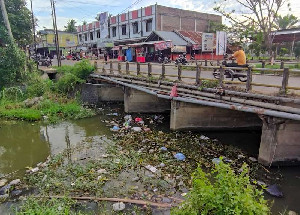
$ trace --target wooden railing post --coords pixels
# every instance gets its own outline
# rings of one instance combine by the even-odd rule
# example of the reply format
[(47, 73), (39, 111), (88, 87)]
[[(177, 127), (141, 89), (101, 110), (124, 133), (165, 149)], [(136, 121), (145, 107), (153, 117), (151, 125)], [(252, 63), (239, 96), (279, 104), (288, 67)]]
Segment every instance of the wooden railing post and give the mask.
[(205, 66), (207, 66), (207, 60), (205, 60)]
[(252, 67), (249, 66), (247, 72), (247, 78), (246, 87), (246, 91), (251, 91), (252, 89)]
[(162, 70), (161, 79), (165, 79), (165, 64), (163, 62), (162, 66)]
[(182, 77), (182, 65), (180, 62), (178, 65), (178, 80), (181, 81), (182, 80), (181, 75)]
[(149, 61), (148, 66), (148, 77), (151, 77), (152, 73), (152, 65)]
[[(265, 68), (265, 61), (263, 59), (262, 64), (262, 68)], [(261, 74), (264, 74), (264, 71), (261, 71)]]
[(199, 85), (197, 86), (201, 85), (201, 79), (200, 81), (201, 71), (201, 67), (202, 66), (198, 65), (196, 67), (196, 85)]
[(219, 83), (219, 87), (223, 88), (224, 74), (224, 70), (223, 66), (220, 66), (220, 74)]
[(110, 74), (111, 74), (115, 73), (113, 71), (113, 62), (112, 61), (108, 62), (110, 63)]
[(284, 62), (285, 61), (281, 60), (280, 69), (284, 69)]
[(284, 96), (287, 92), (287, 89), (289, 77), (289, 68), (284, 68), (283, 75), (282, 85), (280, 90), (280, 94), (284, 94)]
[(118, 73), (121, 74), (121, 64), (122, 63), (118, 62)]
[(137, 65), (137, 76), (141, 75), (140, 74), (140, 62), (137, 62), (136, 67)]
[(127, 60), (126, 65), (126, 74), (129, 75), (130, 74), (129, 71), (129, 62)]
[(98, 66), (97, 61), (94, 61), (94, 67), (96, 72), (98, 72)]

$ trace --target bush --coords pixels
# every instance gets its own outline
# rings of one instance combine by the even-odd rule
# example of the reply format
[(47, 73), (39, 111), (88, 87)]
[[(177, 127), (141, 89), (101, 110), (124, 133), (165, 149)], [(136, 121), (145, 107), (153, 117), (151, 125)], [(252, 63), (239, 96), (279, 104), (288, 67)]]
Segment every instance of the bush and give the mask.
[(0, 89), (1, 89), (6, 86), (11, 86), (15, 84), (17, 82), (21, 82), (25, 75), (24, 73), (25, 69), (25, 65), (26, 57), (23, 51), (17, 47), (14, 43), (10, 42), (11, 43), (8, 43), (7, 47), (0, 47)]
[(73, 71), (76, 76), (81, 79), (86, 79), (95, 69), (96, 68), (92, 65), (91, 64), (88, 60), (81, 60), (81, 61), (75, 64), (73, 68)]
[(76, 86), (80, 83), (84, 83), (84, 81), (85, 80), (81, 79), (74, 74), (72, 73), (67, 73), (61, 77), (57, 82), (56, 84), (56, 88), (59, 93), (65, 94), (69, 93), (74, 90), (75, 90)]
[(222, 158), (220, 163), (216, 164), (211, 174), (204, 173), (200, 167), (197, 168), (192, 177), (193, 183), (193, 187), (186, 200), (179, 207), (172, 210), (172, 214), (179, 215), (208, 215), (212, 214), (219, 215), (227, 214), (225, 215), (242, 214), (249, 215), (253, 214), (258, 215), (265, 215), (271, 213), (266, 201), (263, 197), (263, 192), (257, 189), (252, 185), (251, 185), (246, 164), (243, 165), (243, 171), (237, 176), (228, 164), (223, 163)]

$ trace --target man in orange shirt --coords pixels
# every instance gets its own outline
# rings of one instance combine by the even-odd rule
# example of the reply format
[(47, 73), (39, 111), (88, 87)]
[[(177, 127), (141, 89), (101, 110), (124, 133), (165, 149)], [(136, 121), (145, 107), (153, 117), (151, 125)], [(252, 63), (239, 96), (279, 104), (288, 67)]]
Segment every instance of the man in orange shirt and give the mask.
[(235, 58), (237, 63), (229, 63), (225, 65), (228, 67), (232, 67), (245, 65), (246, 63), (246, 56), (244, 51), (243, 50), (242, 46), (238, 46), (236, 52), (234, 52), (233, 56), (232, 56), (228, 59), (232, 59)]

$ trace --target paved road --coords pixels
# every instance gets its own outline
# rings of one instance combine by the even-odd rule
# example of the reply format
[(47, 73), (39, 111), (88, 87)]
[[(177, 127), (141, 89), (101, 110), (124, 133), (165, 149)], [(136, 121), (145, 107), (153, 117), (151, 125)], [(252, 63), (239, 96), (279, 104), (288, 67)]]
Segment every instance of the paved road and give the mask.
[[(253, 75), (253, 83), (263, 84), (276, 85), (281, 86), (282, 82), (282, 76), (274, 75)], [(279, 92), (279, 88), (257, 86), (253, 86), (253, 91), (266, 94), (271, 94), (269, 95), (275, 94)], [(194, 83), (195, 81), (196, 71), (190, 71), (184, 70), (182, 73), (182, 77), (187, 76), (193, 78), (183, 78), (183, 81), (189, 83)], [(174, 66), (174, 64), (166, 65), (166, 76), (171, 75), (178, 75), (177, 67)], [(289, 87), (300, 87), (300, 77), (291, 76), (289, 80)], [(210, 79), (214, 79), (213, 74), (212, 76), (212, 71), (201, 71), (201, 78)], [(161, 64), (153, 64), (152, 69), (153, 73), (161, 74)], [(109, 72), (109, 64), (104, 64), (103, 60), (97, 60), (97, 63), (100, 68), (104, 67)], [(61, 65), (73, 65), (78, 61), (68, 60), (63, 60)], [(141, 64), (141, 73), (147, 73), (149, 67), (145, 64)], [(136, 64), (129, 64), (129, 70), (136, 72)], [(295, 95), (300, 96), (300, 90), (289, 90), (289, 92)], [(246, 84), (229, 84), (232, 86), (237, 86), (244, 89)], [(121, 69), (125, 71), (125, 63), (121, 65)], [(174, 80), (178, 79), (175, 77), (166, 77), (169, 79)], [(113, 66), (116, 71), (117, 69), (117, 63), (114, 63)], [(53, 65), (57, 64), (56, 60), (53, 60)], [(235, 81), (239, 81), (236, 78)], [(117, 73), (117, 71), (114, 72)]]

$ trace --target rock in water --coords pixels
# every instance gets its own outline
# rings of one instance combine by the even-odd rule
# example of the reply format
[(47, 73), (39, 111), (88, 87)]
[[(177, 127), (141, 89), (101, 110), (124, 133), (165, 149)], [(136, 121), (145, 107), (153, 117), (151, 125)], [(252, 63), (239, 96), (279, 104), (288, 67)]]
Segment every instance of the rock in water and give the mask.
[(116, 211), (121, 211), (125, 209), (125, 204), (123, 202), (120, 202), (113, 204), (113, 210)]
[(11, 187), (11, 185), (10, 184), (3, 186), (0, 190), (0, 195), (4, 195), (9, 192), (9, 190)]
[(13, 186), (11, 185), (16, 185), (20, 183), (22, 181), (20, 179), (16, 179), (12, 181), (8, 184), (10, 185)]
[(279, 187), (275, 184), (273, 185), (271, 185), (266, 188), (266, 192), (267, 192), (271, 195), (277, 197), (283, 197), (283, 193), (279, 190)]

